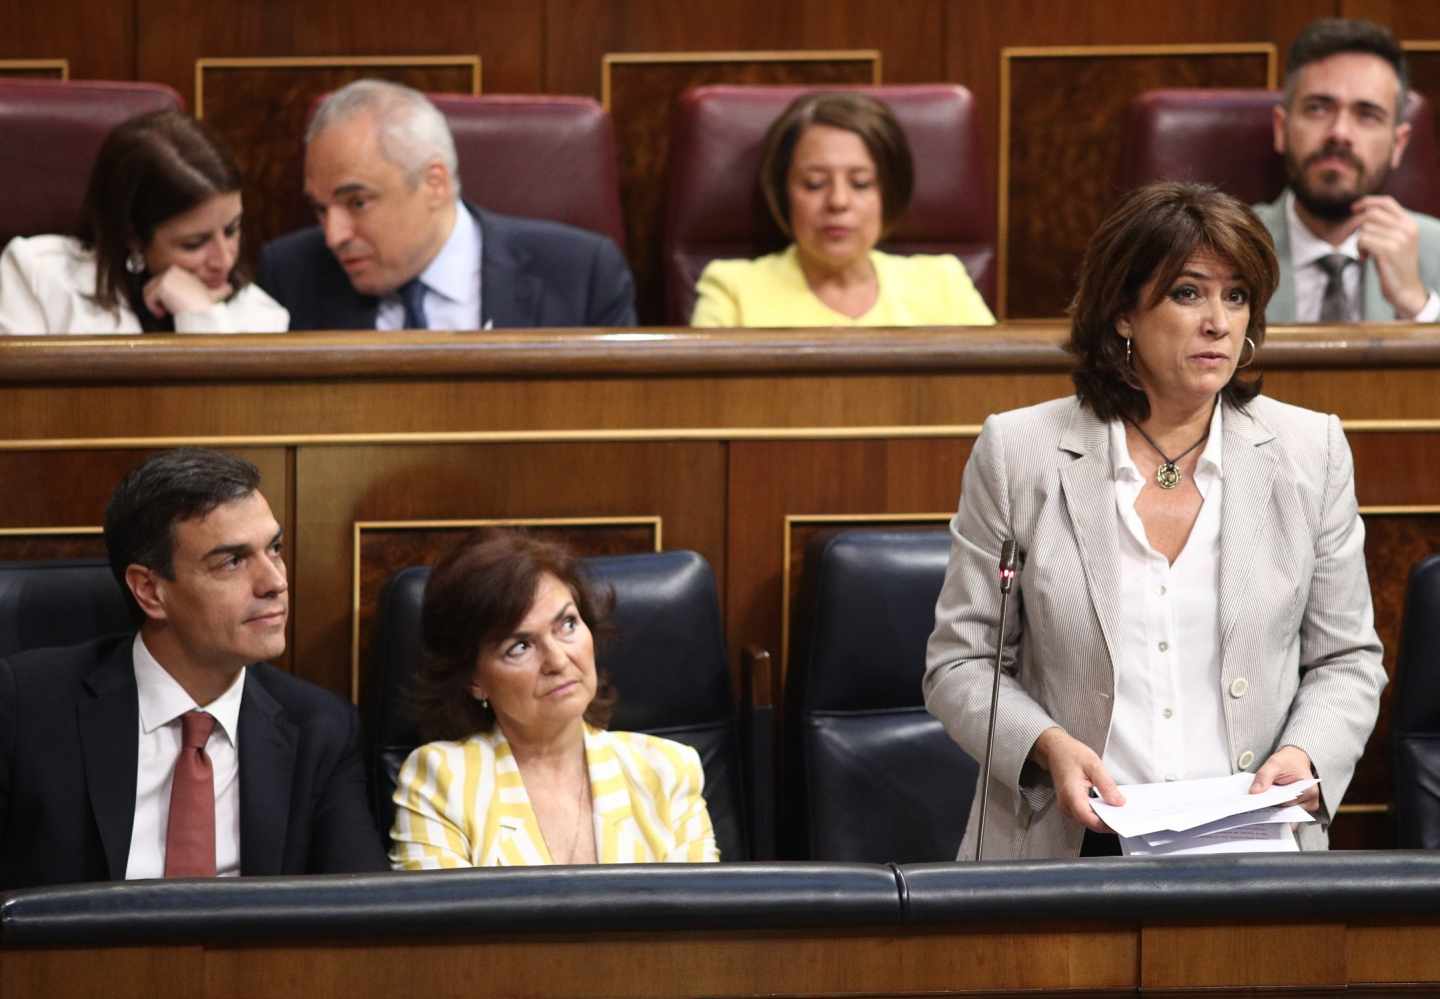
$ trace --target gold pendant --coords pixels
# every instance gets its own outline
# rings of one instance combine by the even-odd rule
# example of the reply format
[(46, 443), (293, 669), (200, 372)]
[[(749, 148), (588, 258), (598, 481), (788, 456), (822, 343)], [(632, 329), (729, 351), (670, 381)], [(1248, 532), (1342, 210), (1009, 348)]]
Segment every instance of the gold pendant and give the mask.
[(1182, 481), (1182, 475), (1174, 463), (1168, 461), (1159, 465), (1155, 474), (1155, 479), (1160, 488), (1167, 490), (1175, 488)]

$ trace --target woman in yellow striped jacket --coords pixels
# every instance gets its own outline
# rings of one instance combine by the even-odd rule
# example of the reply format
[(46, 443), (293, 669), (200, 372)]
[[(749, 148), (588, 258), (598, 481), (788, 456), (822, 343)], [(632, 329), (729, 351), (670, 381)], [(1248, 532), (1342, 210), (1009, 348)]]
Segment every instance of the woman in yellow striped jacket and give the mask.
[(604, 730), (614, 702), (613, 690), (595, 668), (594, 631), (604, 631), (608, 610), (587, 585), (572, 552), (513, 530), (488, 530), (472, 536), (439, 562), (427, 586), (421, 615), (425, 654), (417, 679), (416, 701), (422, 734), (434, 740), (412, 752), (398, 777), (390, 859), (398, 869), (429, 869), (467, 866), (714, 861), (720, 859), (703, 797), (703, 773), (697, 752), (685, 745), (649, 735)]

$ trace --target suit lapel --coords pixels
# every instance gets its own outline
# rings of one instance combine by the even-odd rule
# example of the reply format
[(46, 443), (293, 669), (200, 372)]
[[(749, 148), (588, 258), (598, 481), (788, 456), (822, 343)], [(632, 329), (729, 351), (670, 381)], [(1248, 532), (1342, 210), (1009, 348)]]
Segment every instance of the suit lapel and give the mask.
[(286, 718), (283, 708), (261, 685), (252, 665), (245, 678), (239, 717), (239, 749), (241, 812), (241, 874), (246, 875), (283, 874), (284, 854), (290, 811), (291, 788), (298, 743), (298, 729)]
[(1060, 449), (1075, 455), (1076, 459), (1061, 469), (1060, 480), (1077, 547), (1080, 554), (1086, 582), (1106, 646), (1106, 691), (1114, 690), (1114, 667), (1121, 615), (1118, 596), (1120, 591), (1118, 521), (1115, 508), (1112, 461), (1109, 451), (1109, 428), (1087, 407), (1077, 403), (1069, 425), (1059, 444)]
[(1266, 311), (1267, 322), (1278, 324), (1294, 323), (1296, 319), (1296, 307), (1293, 264), (1290, 247), (1288, 226), (1284, 209), (1284, 194), (1272, 204), (1256, 206), (1256, 212), (1270, 233), (1275, 244), (1276, 254), (1279, 264), (1279, 280)]
[(110, 879), (125, 879), (134, 818), (138, 757), (138, 696), (133, 667), (130, 642), (120, 642), (109, 658), (86, 678), (85, 686), (93, 698), (78, 703), (77, 714), (88, 795), (99, 831)]
[(619, 779), (621, 772), (620, 762), (608, 733), (592, 729), (586, 725), (587, 764), (592, 793), (593, 820), (597, 859), (601, 863), (621, 863), (652, 859), (633, 856), (633, 846), (627, 851), (625, 829), (635, 822), (630, 799), (624, 781)]
[(466, 205), (481, 228), (482, 245), (481, 294), (482, 328), (489, 326), (495, 328), (530, 327), (538, 325), (541, 286), (539, 278), (528, 271), (530, 256), (506, 238), (503, 226), (493, 215)]
[(1276, 473), (1276, 457), (1274, 451), (1261, 446), (1274, 439), (1274, 434), (1243, 411), (1228, 407), (1223, 412), (1223, 488), (1219, 592), (1220, 631), (1222, 666), (1228, 638), (1246, 606), (1256, 555), (1256, 543), (1265, 519), (1273, 508), (1269, 502)]
[(1361, 295), (1362, 299), (1360, 317), (1361, 321), (1393, 321), (1396, 315), (1394, 307), (1384, 298), (1377, 269), (1373, 258), (1366, 258), (1363, 263)]

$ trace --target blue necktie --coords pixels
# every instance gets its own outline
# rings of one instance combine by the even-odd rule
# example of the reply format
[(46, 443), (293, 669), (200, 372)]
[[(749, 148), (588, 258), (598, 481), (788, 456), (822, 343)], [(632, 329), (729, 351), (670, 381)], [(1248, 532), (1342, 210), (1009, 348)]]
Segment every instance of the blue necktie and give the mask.
[(417, 278), (413, 278), (400, 287), (398, 291), (404, 310), (404, 329), (428, 329), (428, 323), (424, 307), (424, 297), (427, 287)]

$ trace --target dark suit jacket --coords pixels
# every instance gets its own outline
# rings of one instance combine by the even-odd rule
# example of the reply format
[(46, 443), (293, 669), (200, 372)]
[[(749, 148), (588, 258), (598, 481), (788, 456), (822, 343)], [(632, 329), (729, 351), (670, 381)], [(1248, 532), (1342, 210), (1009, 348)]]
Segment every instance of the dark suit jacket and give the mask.
[[(0, 890), (30, 885), (124, 879), (129, 851), (136, 789), (138, 698), (131, 653), (132, 635), (111, 636), (81, 645), (28, 651), (0, 661)], [(367, 802), (364, 771), (358, 752), (358, 720), (354, 708), (328, 692), (264, 663), (248, 667), (239, 715), (241, 871), (245, 876), (383, 870), (388, 867)]]
[[(482, 328), (488, 321), (494, 328), (545, 327), (635, 326), (634, 284), (627, 264), (614, 243), (601, 235), (558, 223), (526, 219), (487, 212), (465, 204), (482, 229), (481, 292)], [(263, 247), (257, 283), (290, 311), (290, 329), (373, 329), (379, 299), (356, 292), (316, 226), (280, 237)]]

